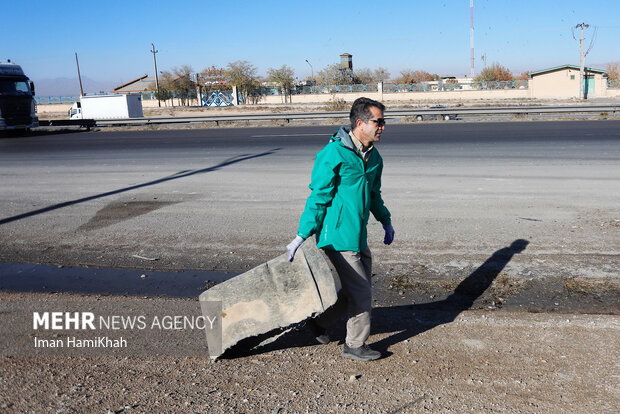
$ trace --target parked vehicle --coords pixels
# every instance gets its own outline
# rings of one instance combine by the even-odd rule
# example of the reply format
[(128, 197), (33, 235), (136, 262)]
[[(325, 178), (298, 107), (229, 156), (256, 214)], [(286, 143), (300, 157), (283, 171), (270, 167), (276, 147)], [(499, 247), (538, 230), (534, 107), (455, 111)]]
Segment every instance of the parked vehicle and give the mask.
[(33, 82), (26, 75), (20, 66), (9, 61), (6, 63), (0, 63), (0, 130), (11, 130), (24, 131), (39, 126), (34, 97), (35, 93)]
[(75, 102), (69, 111), (69, 115), (71, 120), (82, 119), (92, 119), (97, 120), (134, 118), (143, 117), (142, 100), (141, 94), (119, 94), (117, 95), (97, 95), (81, 96), (79, 101)]
[(445, 120), (445, 121), (452, 120), (456, 120), (458, 115), (454, 113), (442, 113), (444, 109), (449, 109), (445, 106), (441, 105), (436, 105), (430, 107), (427, 114), (417, 114), (415, 117), (416, 121), (420, 121), (432, 119)]

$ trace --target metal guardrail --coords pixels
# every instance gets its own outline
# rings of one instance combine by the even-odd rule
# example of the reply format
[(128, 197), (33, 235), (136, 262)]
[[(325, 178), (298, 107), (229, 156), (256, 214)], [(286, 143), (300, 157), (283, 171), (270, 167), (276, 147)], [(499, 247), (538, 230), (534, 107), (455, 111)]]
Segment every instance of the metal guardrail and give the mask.
[(417, 114), (439, 115), (443, 114), (476, 115), (501, 114), (522, 114), (527, 115), (531, 114), (554, 113), (573, 113), (596, 112), (620, 112), (620, 105), (613, 104), (611, 105), (577, 105), (555, 106), (531, 106), (501, 107), (472, 107), (468, 108), (462, 107), (451, 107), (432, 109), (414, 109), (386, 111), (386, 116), (411, 116)]
[[(590, 112), (613, 113), (620, 113), (620, 105), (615, 104), (611, 105), (577, 105), (555, 106), (527, 106), (505, 107), (452, 107), (438, 108), (389, 110), (384, 113), (387, 118), (414, 117), (420, 116), (425, 117), (448, 115), (484, 115), (521, 114), (525, 115), (549, 113), (585, 113)], [(144, 125), (167, 124), (209, 122), (240, 121), (265, 120), (283, 120), (288, 121), (296, 119), (321, 119), (348, 118), (349, 111), (324, 111), (322, 112), (297, 112), (240, 114), (202, 116), (178, 117), (150, 117), (126, 119), (97, 120), (97, 126), (123, 125)]]
[(92, 119), (74, 119), (76, 120), (68, 119), (60, 119), (58, 120), (39, 120), (39, 126), (77, 126), (85, 128), (88, 130), (92, 127), (96, 126), (96, 121)]

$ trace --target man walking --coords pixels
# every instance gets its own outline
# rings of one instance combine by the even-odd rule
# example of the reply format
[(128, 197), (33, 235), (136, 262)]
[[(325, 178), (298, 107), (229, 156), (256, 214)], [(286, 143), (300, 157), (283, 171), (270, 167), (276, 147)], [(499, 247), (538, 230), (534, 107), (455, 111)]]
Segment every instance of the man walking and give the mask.
[(365, 343), (370, 334), (371, 292), (371, 253), (367, 245), (367, 225), (370, 213), (383, 224), (385, 232), (384, 243), (388, 245), (392, 243), (394, 236), (390, 212), (384, 205), (381, 195), (381, 180), (383, 161), (373, 143), (378, 142), (385, 127), (384, 104), (367, 98), (359, 98), (353, 103), (350, 113), (351, 128), (343, 126), (331, 138), (328, 144), (316, 156), (310, 187), (311, 191), (301, 217), (297, 236), (287, 247), (289, 254), (288, 260), (293, 261), (296, 250), (307, 238), (315, 234), (317, 247), (322, 248), (336, 269), (342, 285), (342, 296), (333, 307), (316, 319), (309, 321), (317, 340), (322, 343), (330, 342), (325, 329), (346, 312), (348, 313), (346, 340), (342, 353), (343, 357), (361, 361), (375, 360), (381, 356), (380, 352), (371, 349)]

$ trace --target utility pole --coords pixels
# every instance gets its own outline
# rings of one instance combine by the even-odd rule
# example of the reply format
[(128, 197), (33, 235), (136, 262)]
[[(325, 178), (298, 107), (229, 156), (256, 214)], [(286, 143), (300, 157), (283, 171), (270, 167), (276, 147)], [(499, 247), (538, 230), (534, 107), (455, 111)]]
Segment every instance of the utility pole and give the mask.
[(309, 61), (306, 59), (305, 61), (308, 63), (311, 68), (311, 74), (312, 86), (314, 86), (314, 79), (313, 72), (313, 68)]
[(159, 97), (160, 97), (159, 90), (159, 86), (158, 75), (156, 57), (156, 53), (158, 53), (158, 50), (155, 50), (154, 44), (152, 42), (152, 50), (149, 52), (153, 53), (154, 65), (156, 81), (156, 89), (158, 102), (158, 106), (161, 107), (161, 103)]
[(200, 74), (198, 73), (196, 73), (196, 82), (197, 102), (197, 106), (202, 106), (202, 88), (200, 82)]
[(77, 67), (78, 77), (80, 88), (80, 96), (84, 96), (80, 71), (78, 58), (77, 53), (75, 53), (76, 63)]
[(590, 26), (586, 23), (582, 23), (575, 26), (575, 28), (581, 28), (580, 43), (580, 80), (579, 95), (579, 99), (584, 99), (584, 80), (585, 82), (584, 73), (585, 69), (584, 64), (585, 59), (583, 47), (584, 35), (584, 28), (588, 28)]

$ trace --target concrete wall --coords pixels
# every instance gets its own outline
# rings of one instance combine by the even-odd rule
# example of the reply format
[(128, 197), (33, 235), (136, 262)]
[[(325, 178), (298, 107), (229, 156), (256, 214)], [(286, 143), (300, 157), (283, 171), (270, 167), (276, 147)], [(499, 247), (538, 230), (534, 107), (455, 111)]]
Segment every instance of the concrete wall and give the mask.
[(608, 96), (607, 82), (607, 78), (603, 77), (601, 74), (597, 74), (596, 76), (595, 74), (595, 90), (593, 95), (588, 96), (588, 98), (593, 97), (603, 97)]
[(620, 98), (620, 89), (607, 89), (606, 92), (606, 96), (609, 97), (616, 98)]
[[(330, 94), (319, 94), (297, 95), (292, 95), (292, 103), (325, 103), (336, 98), (351, 102), (362, 96), (381, 101), (426, 101), (449, 100), (455, 101), (462, 100), (498, 100), (507, 99), (530, 98), (528, 89), (502, 89), (500, 90), (468, 90), (446, 91), (410, 92), (397, 92), (393, 93), (371, 92), (346, 93)], [(260, 103), (263, 104), (278, 104), (283, 102), (281, 96), (264, 96)]]

